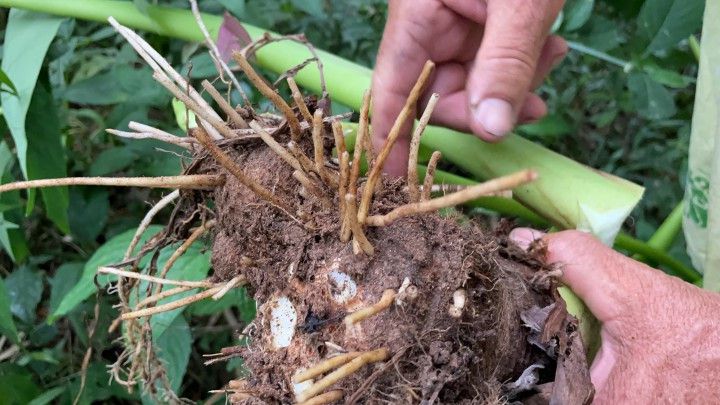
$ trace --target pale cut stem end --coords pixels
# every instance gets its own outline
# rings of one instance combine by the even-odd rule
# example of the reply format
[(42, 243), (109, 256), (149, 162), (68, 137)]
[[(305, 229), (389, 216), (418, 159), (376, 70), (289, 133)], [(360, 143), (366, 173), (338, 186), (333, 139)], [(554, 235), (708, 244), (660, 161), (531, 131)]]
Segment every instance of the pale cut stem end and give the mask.
[(418, 184), (417, 163), (419, 150), (420, 140), (423, 133), (428, 124), (439, 98), (438, 93), (433, 93), (430, 98), (424, 111), (412, 135), (410, 146), (408, 164), (408, 170), (407, 179), (409, 196), (411, 202), (418, 202), (420, 199), (420, 192), (418, 188)]
[(442, 156), (441, 151), (435, 151), (431, 156), (430, 160), (427, 167), (426, 174), (424, 180), (423, 188), (420, 200), (422, 201), (426, 201), (430, 199), (432, 187), (434, 183), (434, 178), (436, 169), (439, 162)]

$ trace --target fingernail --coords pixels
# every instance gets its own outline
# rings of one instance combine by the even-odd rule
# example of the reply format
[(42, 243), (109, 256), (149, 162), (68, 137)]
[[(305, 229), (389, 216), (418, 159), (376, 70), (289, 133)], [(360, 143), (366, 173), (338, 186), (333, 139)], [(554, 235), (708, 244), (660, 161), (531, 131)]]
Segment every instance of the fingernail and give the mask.
[(510, 231), (509, 237), (517, 246), (526, 251), (528, 250), (533, 242), (543, 237), (545, 233), (529, 228), (517, 228)]
[(515, 119), (512, 106), (505, 100), (491, 98), (483, 100), (480, 104), (475, 107), (473, 112), (476, 121), (490, 134), (497, 137), (502, 137), (509, 133), (513, 128), (515, 123)]
[(559, 66), (564, 59), (566, 54), (566, 53), (563, 52), (555, 56), (552, 63), (552, 67), (555, 68)]

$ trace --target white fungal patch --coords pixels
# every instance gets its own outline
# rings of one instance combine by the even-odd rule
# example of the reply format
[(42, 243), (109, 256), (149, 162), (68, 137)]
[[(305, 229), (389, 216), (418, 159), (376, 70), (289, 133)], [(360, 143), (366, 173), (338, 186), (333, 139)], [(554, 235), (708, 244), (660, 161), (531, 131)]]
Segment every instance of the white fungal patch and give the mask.
[(289, 346), (294, 335), (297, 322), (297, 313), (295, 307), (286, 296), (281, 296), (272, 303), (270, 326), (273, 347), (276, 349), (284, 348)]
[(328, 281), (331, 287), (331, 294), (334, 301), (339, 304), (345, 304), (357, 294), (357, 285), (351, 277), (345, 273), (337, 270), (339, 266), (335, 263), (333, 263), (332, 270), (328, 274)]

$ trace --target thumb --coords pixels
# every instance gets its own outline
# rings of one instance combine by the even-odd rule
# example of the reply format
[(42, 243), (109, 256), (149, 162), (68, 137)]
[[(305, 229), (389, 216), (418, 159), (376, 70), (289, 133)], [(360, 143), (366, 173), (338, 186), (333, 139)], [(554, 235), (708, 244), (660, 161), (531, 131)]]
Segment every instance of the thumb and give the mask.
[(519, 228), (511, 231), (510, 238), (523, 248), (527, 247), (533, 241), (541, 238), (546, 247), (546, 260), (548, 264), (558, 264), (562, 272), (561, 281), (583, 300), (590, 310), (601, 323), (615, 319), (633, 310), (627, 303), (643, 303), (642, 286), (650, 284), (649, 280), (656, 276), (650, 268), (623, 255), (606, 246), (590, 234), (578, 231), (566, 231), (544, 235), (537, 231), (525, 228)]
[(487, 11), (487, 20), (481, 46), (476, 56), (467, 84), (470, 110), (470, 128), (477, 134), (489, 141), (496, 140), (512, 130), (520, 113), (536, 72), (538, 62), (551, 25), (563, 4), (563, 0), (488, 0)]

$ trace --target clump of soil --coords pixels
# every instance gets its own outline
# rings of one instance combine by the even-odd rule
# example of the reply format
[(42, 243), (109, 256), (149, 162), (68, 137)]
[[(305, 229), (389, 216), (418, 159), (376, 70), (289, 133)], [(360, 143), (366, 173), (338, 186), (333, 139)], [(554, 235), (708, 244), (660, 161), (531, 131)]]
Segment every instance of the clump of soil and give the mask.
[[(299, 372), (340, 354), (387, 349), (386, 360), (366, 365), (328, 388), (350, 403), (493, 403), (510, 399), (548, 400), (572, 395), (587, 402), (591, 397), (582, 345), (574, 324), (558, 297), (554, 283), (546, 281), (540, 262), (509, 245), (503, 232), (492, 232), (479, 222), (456, 213), (441, 215), (435, 213), (406, 217), (382, 227), (365, 227), (367, 237), (374, 247), (374, 255), (354, 254), (352, 243), (340, 242), (339, 192), (324, 183), (322, 191), (334, 204), (329, 208), (292, 177), (293, 169), (259, 139), (224, 148), (248, 176), (263, 185), (299, 213), (295, 217), (265, 202), (234, 177), (208, 160), (199, 171), (226, 174), (226, 184), (213, 192), (217, 223), (214, 236), (212, 260), (215, 277), (221, 282), (242, 274), (259, 307), (257, 319), (243, 332), (248, 344), (228, 349), (242, 356), (251, 376), (231, 384), (233, 403), (293, 403), (311, 383), (295, 384), (293, 379)], [(410, 201), (403, 181), (383, 178), (369, 214), (383, 214)], [(343, 320), (348, 314), (377, 303), (388, 289), (397, 295), (389, 308), (356, 324), (347, 326)], [(542, 386), (553, 381), (568, 357), (581, 361), (570, 372), (579, 386)], [(313, 143), (307, 131), (298, 144), (305, 154), (312, 156)], [(331, 162), (332, 140), (329, 128), (324, 128), (325, 156)], [(291, 141), (287, 129), (282, 127), (272, 135), (282, 145)], [(277, 338), (282, 323), (288, 323), (291, 337)], [(466, 296), (461, 310), (453, 308), (457, 294)], [(337, 173), (337, 165), (330, 163), (326, 169)]]

